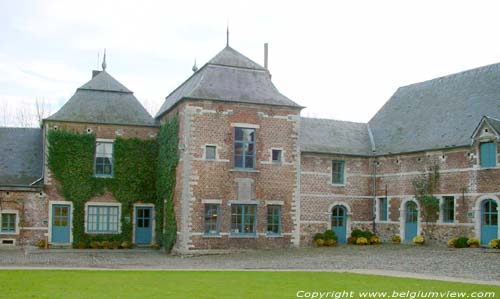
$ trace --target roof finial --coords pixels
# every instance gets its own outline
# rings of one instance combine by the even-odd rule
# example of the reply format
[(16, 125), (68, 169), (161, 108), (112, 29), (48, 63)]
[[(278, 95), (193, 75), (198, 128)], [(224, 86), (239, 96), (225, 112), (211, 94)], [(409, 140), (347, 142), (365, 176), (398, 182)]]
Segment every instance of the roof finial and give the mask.
[(194, 72), (198, 71), (198, 68), (196, 62), (196, 58), (195, 58), (193, 67), (192, 68), (193, 73)]
[(105, 71), (107, 67), (106, 58), (106, 49), (104, 49), (103, 59), (102, 66), (102, 70)]
[(228, 48), (229, 44), (229, 18), (227, 21), (227, 25), (226, 40), (226, 45)]

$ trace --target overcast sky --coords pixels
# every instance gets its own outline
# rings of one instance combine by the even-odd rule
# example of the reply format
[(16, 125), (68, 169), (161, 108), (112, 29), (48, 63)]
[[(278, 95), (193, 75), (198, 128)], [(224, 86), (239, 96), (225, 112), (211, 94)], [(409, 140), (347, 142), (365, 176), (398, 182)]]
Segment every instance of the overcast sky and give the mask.
[[(90, 79), (92, 70), (97, 68), (99, 54), (107, 47), (108, 72), (134, 92), (147, 109), (155, 113), (167, 95), (189, 76), (195, 58), (200, 67), (224, 48), (226, 41), (226, 25), (229, 19), (230, 46), (263, 65), (263, 43), (269, 42), (269, 66), (274, 84), (285, 96), (306, 107), (303, 116), (367, 122), (399, 87), (472, 68), (500, 62), (500, 6), (493, 1), (311, 1), (144, 1), (17, 1), (0, 0), (0, 110), (7, 110), (7, 125), (16, 125), (16, 112), (21, 109), (29, 109), (30, 113), (37, 98), (48, 103), (53, 114), (76, 90)], [(0, 126), (4, 123), (0, 113)]]

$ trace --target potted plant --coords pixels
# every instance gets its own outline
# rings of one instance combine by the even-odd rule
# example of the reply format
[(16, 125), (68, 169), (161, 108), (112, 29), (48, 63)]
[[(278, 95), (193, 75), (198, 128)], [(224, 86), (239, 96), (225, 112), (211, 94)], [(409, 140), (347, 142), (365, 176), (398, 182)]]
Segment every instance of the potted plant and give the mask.
[(94, 249), (98, 249), (100, 246), (100, 242), (95, 241), (91, 241), (93, 242), (90, 242), (90, 248)]
[(356, 244), (361, 246), (368, 245), (368, 239), (364, 237), (358, 237), (356, 241)]
[(393, 244), (400, 244), (401, 242), (401, 237), (398, 235), (393, 235), (391, 239)]
[(126, 241), (124, 241), (121, 243), (121, 247), (124, 249), (129, 249), (131, 246), (130, 242)]
[(38, 248), (43, 249), (44, 249), (48, 248), (46, 240), (41, 240), (39, 241), (35, 244)]
[(155, 242), (151, 244), (151, 248), (155, 250), (159, 250), (160, 248), (160, 246)]
[(492, 240), (489, 243), (489, 247), (492, 248), (499, 248), (500, 240), (494, 240), (496, 239)]
[(469, 239), (468, 238), (467, 245), (471, 248), (479, 248), (480, 244), (480, 240), (478, 238), (474, 237), (473, 237)]
[(448, 246), (452, 248), (455, 248), (456, 246), (457, 238), (451, 238), (453, 239), (449, 239), (448, 242)]
[(332, 230), (326, 230), (323, 234), (325, 241), (325, 245), (328, 246), (335, 246), (336, 244), (337, 238), (336, 233)]
[(416, 244), (419, 245), (423, 245), (425, 241), (424, 237), (419, 235), (420, 236), (415, 236), (412, 241)]
[(86, 249), (87, 247), (88, 246), (84, 243), (86, 242), (80, 241), (77, 243), (77, 248), (80, 249)]
[(325, 243), (325, 238), (323, 234), (321, 233), (316, 233), (313, 238), (315, 244), (319, 247), (323, 246)]
[(375, 245), (377, 245), (381, 243), (381, 241), (379, 237), (377, 236), (372, 236), (370, 239), (370, 244)]
[(119, 249), (120, 247), (120, 242), (118, 241), (113, 241), (111, 245), (113, 249)]

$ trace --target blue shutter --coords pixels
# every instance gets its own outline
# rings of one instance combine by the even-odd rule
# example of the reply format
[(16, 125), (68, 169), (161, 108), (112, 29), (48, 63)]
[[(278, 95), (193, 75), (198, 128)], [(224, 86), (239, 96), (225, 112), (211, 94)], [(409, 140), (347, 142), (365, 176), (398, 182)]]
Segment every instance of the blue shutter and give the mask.
[(495, 167), (496, 165), (496, 147), (494, 142), (488, 142), (486, 143), (481, 143), (480, 146), (480, 166), (483, 167)]
[(382, 201), (383, 205), (382, 203), (382, 219), (380, 220), (384, 221), (387, 221), (387, 197), (384, 197)]

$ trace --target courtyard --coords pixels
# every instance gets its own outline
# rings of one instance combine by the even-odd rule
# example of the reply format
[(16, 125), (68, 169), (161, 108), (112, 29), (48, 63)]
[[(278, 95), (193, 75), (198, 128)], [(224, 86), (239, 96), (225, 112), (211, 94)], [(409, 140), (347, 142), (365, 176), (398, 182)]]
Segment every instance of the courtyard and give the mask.
[(443, 280), (500, 285), (500, 250), (483, 248), (456, 249), (434, 246), (425, 246), (382, 244), (377, 246), (341, 246), (330, 248), (308, 248), (269, 250), (251, 250), (220, 254), (188, 256), (170, 256), (161, 251), (146, 249), (116, 250), (106, 249), (91, 250), (65, 249), (54, 249), (44, 250), (31, 247), (22, 249), (16, 248), (0, 250), (0, 269), (44, 268), (59, 269), (117, 269), (140, 270), (224, 270), (305, 271), (346, 272), (415, 278)]

